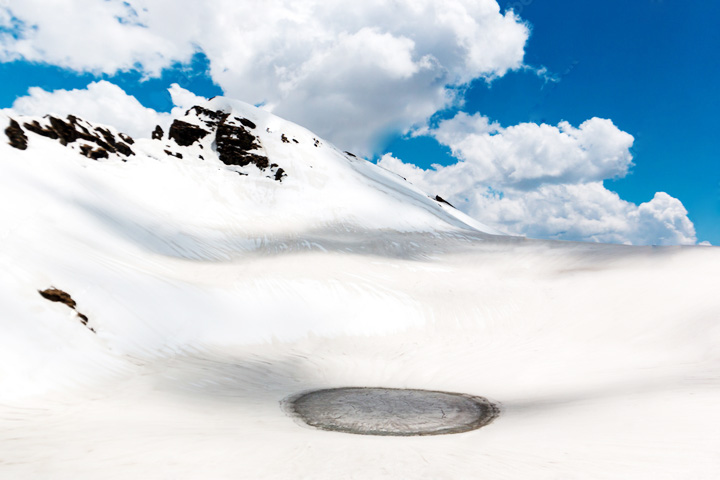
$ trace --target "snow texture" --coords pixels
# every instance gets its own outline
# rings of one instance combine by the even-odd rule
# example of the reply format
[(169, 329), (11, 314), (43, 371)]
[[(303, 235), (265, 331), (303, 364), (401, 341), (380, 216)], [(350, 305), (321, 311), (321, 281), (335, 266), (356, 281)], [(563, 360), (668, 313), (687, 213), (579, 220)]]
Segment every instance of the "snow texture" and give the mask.
[[(10, 144), (23, 136), (13, 127), (0, 144), (0, 478), (104, 479), (415, 478), (558, 479), (713, 479), (719, 477), (720, 301), (714, 281), (720, 273), (720, 251), (714, 247), (639, 247), (530, 240), (500, 235), (379, 167), (337, 149), (305, 129), (245, 104), (217, 97), (184, 115), (171, 140), (168, 129), (157, 139), (132, 139), (111, 128), (56, 117), (75, 128), (75, 135), (50, 119), (1, 114), (0, 133), (17, 124), (26, 138), (25, 150)], [(497, 420), (481, 429), (455, 435), (400, 437), (351, 435), (301, 427), (281, 409), (281, 400), (304, 391), (338, 387), (383, 387), (455, 392), (486, 398), (501, 408)], [(124, 143), (134, 154), (112, 151), (87, 136), (111, 146)], [(28, 128), (36, 120), (42, 131), (63, 130), (56, 139)], [(222, 161), (223, 141), (234, 160)], [(102, 147), (108, 156), (88, 155)]]

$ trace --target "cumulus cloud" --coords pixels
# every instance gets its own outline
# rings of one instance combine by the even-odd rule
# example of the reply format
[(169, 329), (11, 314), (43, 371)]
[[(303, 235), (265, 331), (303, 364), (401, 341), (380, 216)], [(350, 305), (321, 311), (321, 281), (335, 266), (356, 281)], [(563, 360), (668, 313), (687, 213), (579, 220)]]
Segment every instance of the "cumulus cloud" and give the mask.
[(680, 201), (662, 192), (656, 193), (653, 199), (639, 205), (628, 202), (603, 186), (602, 180), (626, 176), (632, 163), (631, 149), (633, 137), (617, 128), (610, 120), (593, 118), (575, 128), (565, 121), (556, 126), (525, 123), (505, 128), (483, 116), (460, 113), (455, 117), (441, 123), (437, 128), (423, 131), (451, 149), (459, 161), (454, 164), (423, 169), (387, 154), (379, 160), (380, 165), (403, 176), (429, 193), (441, 195), (463, 211), (485, 223), (514, 234), (525, 235), (530, 237), (632, 244), (694, 244), (696, 240), (694, 227)]
[(478, 114), (470, 116), (462, 112), (453, 118), (442, 122), (439, 127), (430, 132), (439, 142), (450, 147), (455, 157), (466, 161), (447, 171), (462, 169), (473, 182), (507, 185), (520, 190), (534, 189), (543, 184), (586, 182), (624, 176), (632, 164), (632, 157), (629, 150), (634, 140), (632, 136), (620, 130), (609, 120), (595, 118), (584, 122), (578, 129), (563, 121), (557, 127), (544, 124), (525, 123), (505, 128)]
[(208, 56), (211, 76), (229, 96), (256, 104), (263, 103), (274, 112), (306, 126), (346, 148), (368, 154), (384, 135), (422, 125), (432, 114), (456, 101), (453, 88), (477, 78), (493, 78), (523, 66), (524, 47), (530, 31), (513, 12), (502, 14), (496, 0), (375, 0), (348, 2), (343, 0), (215, 1), (210, 4), (189, 0), (57, 0), (5, 0), (0, 7), (0, 61), (22, 58), (78, 70), (108, 73), (137, 68), (152, 76), (177, 62), (187, 62), (199, 50)]
[(38, 87), (30, 88), (27, 96), (17, 98), (9, 113), (41, 116), (47, 114), (64, 116), (72, 114), (94, 123), (109, 125), (136, 138), (148, 137), (157, 124), (167, 131), (173, 115), (177, 115), (194, 105), (201, 103), (204, 99), (174, 84), (169, 89), (175, 107), (170, 114), (157, 112), (152, 109), (144, 107), (135, 97), (129, 95), (118, 86), (106, 81), (92, 82), (84, 89), (46, 91)]

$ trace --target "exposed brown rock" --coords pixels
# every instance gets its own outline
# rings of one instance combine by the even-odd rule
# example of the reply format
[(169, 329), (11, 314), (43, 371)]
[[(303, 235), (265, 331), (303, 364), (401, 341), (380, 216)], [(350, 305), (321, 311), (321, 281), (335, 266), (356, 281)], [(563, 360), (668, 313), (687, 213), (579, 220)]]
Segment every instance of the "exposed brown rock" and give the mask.
[(5, 129), (5, 133), (9, 140), (9, 144), (13, 147), (22, 150), (27, 150), (28, 139), (22, 128), (20, 126), (17, 121), (11, 118), (9, 126)]
[(244, 118), (234, 117), (235, 121), (236, 120), (246, 127), (253, 129), (257, 128), (256, 124), (248, 119)]
[[(109, 153), (116, 153), (127, 157), (135, 154), (126, 142), (118, 140), (110, 130), (100, 127), (94, 127), (92, 131), (82, 124), (80, 119), (70, 114), (65, 121), (53, 116), (47, 116), (50, 125), (41, 125), (36, 119), (30, 123), (24, 123), (25, 129), (42, 136), (57, 140), (64, 146), (80, 140), (96, 144), (98, 148), (94, 149), (86, 145), (80, 147), (82, 154), (94, 159), (108, 158)], [(132, 142), (131, 137), (120, 134), (121, 139), (128, 139)]]
[(218, 126), (216, 134), (216, 142), (218, 155), (221, 161), (227, 165), (232, 165), (245, 166), (252, 163), (261, 169), (265, 169), (269, 167), (268, 157), (249, 152), (262, 148), (257, 138), (245, 128), (241, 126), (237, 126), (226, 123), (223, 123)]
[(283, 143), (290, 143), (289, 139), (287, 138), (285, 134), (281, 134), (281, 139)]
[[(80, 318), (82, 324), (86, 326), (88, 325), (88, 322), (89, 320), (87, 316), (79, 312), (76, 312), (78, 317)], [(95, 332), (95, 331), (92, 327), (88, 327), (91, 331)]]
[(68, 293), (50, 286), (47, 290), (38, 291), (43, 298), (55, 302), (63, 303), (76, 312), (76, 313), (82, 324), (94, 333), (95, 333), (95, 329), (88, 325), (89, 320), (87, 316), (81, 313), (76, 310), (76, 303)]
[(81, 145), (80, 148), (82, 154), (87, 157), (92, 159), (97, 160), (101, 158), (108, 158), (109, 156), (108, 151), (101, 147), (97, 148), (93, 148), (92, 146), (88, 145)]
[(194, 112), (198, 119), (202, 121), (207, 127), (214, 128), (216, 127), (225, 121), (229, 115), (229, 113), (224, 112), (221, 110), (213, 111), (199, 106), (195, 106), (186, 111), (186, 116), (190, 114), (190, 112)]
[[(230, 117), (230, 113), (220, 110), (215, 111), (199, 106), (194, 106), (187, 111), (186, 115), (194, 114), (197, 118), (208, 130), (176, 119), (171, 128), (170, 137), (174, 138), (181, 135), (185, 138), (175, 141), (181, 145), (189, 145), (213, 131), (215, 136), (214, 146), (219, 158), (225, 165), (242, 167), (252, 164), (261, 170), (271, 169), (275, 178), (279, 181), (286, 175), (284, 171), (280, 172), (276, 171), (277, 165), (269, 165), (269, 159), (262, 153), (262, 146), (259, 138), (250, 131), (258, 126), (248, 119), (240, 117)], [(165, 152), (171, 155), (179, 156), (177, 154)], [(236, 172), (242, 175), (247, 175), (243, 172)], [(288, 139), (284, 136), (289, 144)]]
[(76, 307), (76, 302), (72, 299), (70, 295), (62, 290), (52, 287), (45, 290), (39, 292), (44, 298), (53, 302), (57, 302), (62, 303), (73, 309)]
[[(169, 138), (175, 140), (176, 143), (181, 146), (188, 146), (203, 138), (210, 133), (210, 132), (195, 125), (179, 120), (174, 120), (169, 131)], [(192, 107), (196, 109), (201, 107)]]
[(23, 126), (28, 130), (39, 135), (49, 138), (54, 139), (58, 139), (57, 133), (52, 129), (41, 126), (37, 120), (34, 120), (30, 123), (24, 123)]
[(157, 124), (151, 135), (152, 139), (157, 140), (159, 140), (163, 138), (164, 134), (164, 132), (162, 128), (158, 125)]

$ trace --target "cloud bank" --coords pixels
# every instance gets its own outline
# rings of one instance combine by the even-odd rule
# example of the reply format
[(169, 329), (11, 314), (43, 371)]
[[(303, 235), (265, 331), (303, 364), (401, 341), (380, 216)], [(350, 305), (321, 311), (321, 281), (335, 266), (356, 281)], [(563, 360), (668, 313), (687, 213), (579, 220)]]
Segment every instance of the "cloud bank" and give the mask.
[(479, 77), (494, 78), (521, 66), (529, 30), (511, 11), (503, 15), (495, 0), (371, 0), (360, 2), (337, 0), (266, 0), (197, 2), (193, 0), (58, 0), (0, 0), (0, 62), (21, 58), (76, 70), (110, 74), (137, 68), (151, 77), (178, 62), (187, 62), (200, 50), (209, 58), (211, 76), (227, 95), (254, 104), (264, 104), (276, 114), (300, 123), (343, 147), (369, 154), (386, 135), (421, 125), (435, 112), (457, 102), (454, 88)]
[(565, 121), (556, 126), (524, 123), (504, 128), (483, 116), (460, 113), (453, 118), (442, 122), (435, 128), (421, 131), (450, 148), (458, 163), (444, 167), (436, 165), (429, 169), (423, 169), (387, 154), (380, 159), (379, 165), (403, 176), (429, 193), (438, 194), (480, 221), (511, 233), (530, 237), (644, 245), (651, 244), (671, 245), (696, 243), (694, 227), (680, 201), (662, 192), (656, 193), (653, 199), (639, 205), (628, 202), (604, 187), (603, 180), (624, 177), (632, 165), (631, 148), (634, 138), (617, 128), (610, 120), (593, 118), (575, 128)]

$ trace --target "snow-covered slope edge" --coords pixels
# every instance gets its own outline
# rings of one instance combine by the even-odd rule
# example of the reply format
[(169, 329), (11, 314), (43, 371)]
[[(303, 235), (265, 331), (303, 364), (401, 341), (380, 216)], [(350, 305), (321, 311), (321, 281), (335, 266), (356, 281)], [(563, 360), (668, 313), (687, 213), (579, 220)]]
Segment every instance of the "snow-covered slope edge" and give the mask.
[[(108, 126), (105, 133), (81, 120), (14, 118), (28, 143), (25, 150), (0, 143), (0, 477), (15, 478), (600, 478), (715, 478), (720, 471), (716, 405), (720, 399), (720, 304), (713, 281), (720, 273), (718, 248), (650, 248), (535, 241), (493, 235), (390, 174), (331, 147), (302, 128), (242, 104), (216, 98), (155, 139), (126, 139)], [(282, 413), (278, 401), (307, 389), (353, 385), (420, 388), (482, 395), (502, 405), (502, 415), (488, 427), (461, 435), (433, 438), (371, 438), (302, 429)], [(47, 300), (52, 286), (72, 296), (73, 306)], [(0, 132), (12, 124), (2, 117)]]
[[(70, 344), (92, 340), (73, 337), (59, 342), (55, 314), (74, 314), (62, 305), (50, 305), (37, 292), (52, 286), (67, 292), (87, 311), (100, 339), (110, 332), (98, 324), (105, 321), (116, 331), (106, 341), (123, 343), (123, 351), (147, 350), (152, 353), (192, 343), (198, 334), (194, 318), (211, 315), (219, 322), (238, 321), (245, 327), (228, 341), (247, 344), (272, 338), (295, 338), (311, 333), (369, 333), (404, 328), (423, 317), (411, 308), (412, 302), (397, 302), (397, 292), (389, 293), (364, 280), (349, 281), (296, 279), (281, 302), (271, 276), (259, 275), (250, 287), (227, 281), (222, 289), (195, 284), (197, 272), (184, 279), (174, 278), (182, 271), (202, 270), (202, 262), (230, 266), (227, 271), (261, 256), (295, 251), (308, 253), (334, 251), (349, 254), (381, 254), (392, 250), (402, 257), (429, 255), (420, 245), (393, 237), (401, 232), (440, 239), (456, 237), (490, 238), (482, 232), (496, 233), (445, 204), (433, 200), (397, 176), (324, 142), (303, 128), (241, 102), (218, 98), (191, 109), (165, 133), (158, 128), (148, 139), (133, 139), (109, 126), (97, 126), (76, 117), (0, 118), (6, 141), (0, 142), (0, 201), (4, 206), (0, 220), (0, 257), (3, 267), (1, 292), (8, 328), (2, 340), (6, 366), (13, 365), (2, 378), (12, 385), (0, 395), (15, 395), (27, 389), (44, 388), (67, 377), (75, 381), (86, 365), (70, 374), (55, 371), (64, 362), (51, 360), (43, 353), (56, 344), (64, 349)], [(69, 348), (67, 357), (82, 362), (84, 346)], [(336, 320), (348, 308), (362, 321)], [(22, 319), (45, 315), (50, 323), (27, 323)], [(173, 333), (156, 331), (162, 321)], [(312, 314), (299, 304), (314, 304)], [(106, 314), (87, 303), (91, 298)], [(31, 313), (39, 304), (43, 312)], [(237, 310), (246, 314), (235, 319)]]

